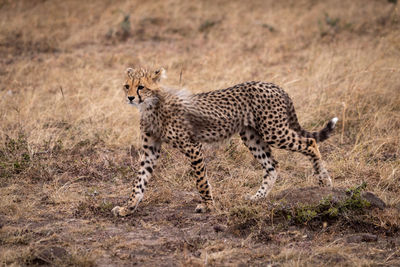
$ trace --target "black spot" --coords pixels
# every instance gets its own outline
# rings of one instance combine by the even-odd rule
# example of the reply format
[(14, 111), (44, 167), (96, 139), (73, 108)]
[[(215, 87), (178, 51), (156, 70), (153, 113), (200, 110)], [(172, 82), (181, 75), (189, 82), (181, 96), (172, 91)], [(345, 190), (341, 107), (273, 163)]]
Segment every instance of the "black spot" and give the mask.
[(193, 161), (192, 164), (192, 165), (196, 165), (200, 164), (203, 160), (202, 158), (198, 159), (197, 161)]
[(145, 162), (143, 161), (141, 161), (140, 165), (143, 166), (145, 165)]
[(153, 171), (154, 170), (150, 167), (146, 167), (146, 170), (151, 174)]

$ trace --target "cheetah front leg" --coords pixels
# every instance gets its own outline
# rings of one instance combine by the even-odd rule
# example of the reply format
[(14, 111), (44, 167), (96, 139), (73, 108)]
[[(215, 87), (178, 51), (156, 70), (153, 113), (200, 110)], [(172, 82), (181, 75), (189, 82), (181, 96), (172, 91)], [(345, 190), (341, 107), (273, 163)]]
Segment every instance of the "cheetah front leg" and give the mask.
[(277, 161), (273, 159), (269, 145), (264, 142), (262, 138), (253, 128), (247, 127), (240, 134), (241, 138), (244, 143), (249, 149), (252, 154), (257, 161), (262, 165), (263, 169), (263, 179), (262, 184), (254, 196), (249, 197), (250, 200), (257, 200), (263, 198), (267, 196), (271, 190), (277, 178), (277, 174), (276, 169)]
[(135, 210), (141, 201), (143, 197), (144, 192), (148, 182), (152, 175), (154, 169), (156, 165), (157, 159), (159, 158), (161, 146), (161, 142), (154, 138), (148, 133), (146, 133), (141, 136), (142, 146), (139, 156), (140, 163), (140, 167), (137, 176), (134, 181), (132, 193), (130, 195), (127, 205), (124, 207), (117, 206), (112, 209), (112, 213), (116, 216), (126, 216), (132, 214)]
[(181, 151), (190, 159), (192, 167), (196, 177), (196, 185), (197, 189), (200, 194), (203, 202), (196, 207), (195, 212), (199, 213), (203, 213), (209, 211), (213, 208), (214, 204), (211, 191), (211, 187), (206, 177), (206, 171), (204, 161), (203, 159), (202, 146), (201, 144), (192, 144), (181, 147)]

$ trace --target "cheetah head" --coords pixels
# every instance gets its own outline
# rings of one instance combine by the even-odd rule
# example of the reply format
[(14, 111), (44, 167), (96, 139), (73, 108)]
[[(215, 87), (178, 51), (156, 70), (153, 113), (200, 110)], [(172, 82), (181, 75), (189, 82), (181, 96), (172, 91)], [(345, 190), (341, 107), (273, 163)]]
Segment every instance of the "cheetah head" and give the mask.
[(154, 101), (159, 90), (159, 83), (161, 79), (165, 77), (165, 69), (161, 68), (154, 71), (149, 71), (145, 69), (141, 68), (135, 69), (129, 67), (126, 71), (127, 78), (123, 87), (126, 94), (127, 100), (129, 104), (136, 106), (140, 106)]

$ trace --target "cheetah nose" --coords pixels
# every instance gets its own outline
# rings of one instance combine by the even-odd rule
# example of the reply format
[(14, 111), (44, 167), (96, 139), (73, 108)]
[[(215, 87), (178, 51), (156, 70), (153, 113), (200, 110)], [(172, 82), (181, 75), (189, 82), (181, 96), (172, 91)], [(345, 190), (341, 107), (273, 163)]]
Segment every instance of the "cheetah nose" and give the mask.
[(128, 96), (128, 99), (129, 101), (133, 101), (135, 97), (133, 96)]

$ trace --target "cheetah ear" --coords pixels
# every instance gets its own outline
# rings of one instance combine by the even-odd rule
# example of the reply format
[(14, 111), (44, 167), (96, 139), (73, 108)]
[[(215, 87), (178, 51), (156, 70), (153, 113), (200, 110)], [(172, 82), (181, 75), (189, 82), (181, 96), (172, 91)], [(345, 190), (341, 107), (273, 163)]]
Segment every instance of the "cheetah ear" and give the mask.
[(126, 73), (128, 76), (129, 77), (132, 79), (133, 79), (134, 69), (132, 68), (127, 68), (126, 71)]
[(166, 77), (166, 72), (164, 68), (160, 68), (155, 71), (154, 72), (152, 76), (153, 81), (156, 82), (160, 82), (161, 80), (166, 78), (167, 76)]

